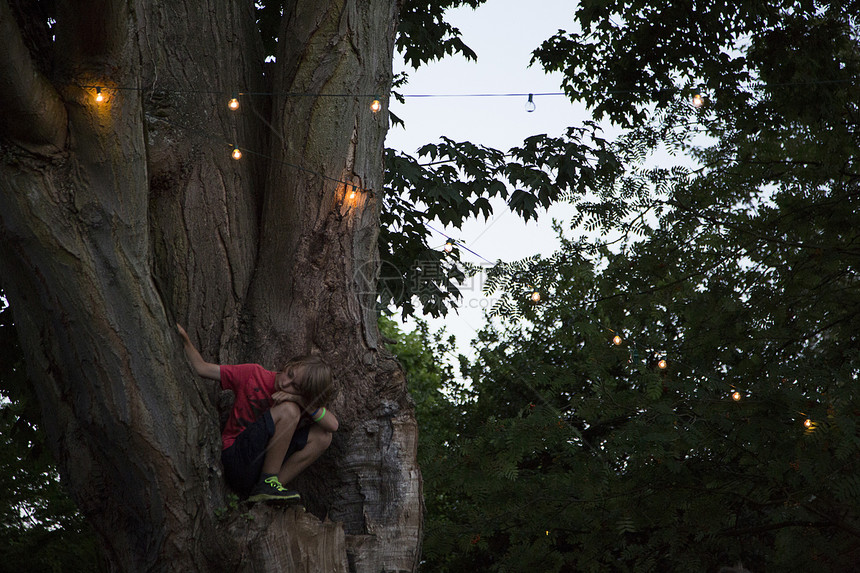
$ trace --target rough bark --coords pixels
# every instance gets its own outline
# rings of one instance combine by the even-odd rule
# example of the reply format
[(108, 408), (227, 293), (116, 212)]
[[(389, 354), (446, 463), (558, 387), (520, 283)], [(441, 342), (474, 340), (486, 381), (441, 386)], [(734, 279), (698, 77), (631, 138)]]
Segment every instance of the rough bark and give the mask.
[[(421, 520), (420, 477), (415, 459), (416, 426), (402, 370), (378, 343), (373, 304), (385, 115), (369, 113), (369, 95), (389, 93), (398, 4), (393, 0), (287, 2), (275, 72), (264, 73), (252, 2), (119, 2), (62, 2), (50, 58), (21, 34), (19, 23), (28, 16), (0, 0), (0, 31), (9, 44), (7, 60), (0, 65), (0, 86), (10, 90), (13, 114), (0, 118), (0, 269), (64, 481), (101, 536), (112, 567), (126, 571), (192, 570), (405, 571), (417, 568)], [(298, 484), (308, 502), (308, 513), (257, 508), (221, 513), (228, 504), (220, 472), (218, 428), (211, 386), (198, 382), (188, 369), (172, 328), (175, 321), (184, 322), (207, 358), (220, 362), (257, 361), (272, 369), (297, 352), (319, 352), (334, 365), (340, 393), (334, 407), (343, 423), (333, 447)], [(231, 91), (280, 94), (243, 97), (240, 113), (229, 113), (225, 104)], [(229, 158), (233, 144), (247, 150), (241, 163)], [(108, 101), (94, 104), (95, 86), (101, 87)], [(340, 180), (360, 189), (354, 201)]]
[[(312, 492), (312, 510), (324, 511), (344, 525), (352, 561), (358, 570), (412, 570), (416, 565), (421, 519), (420, 479), (415, 458), (417, 429), (400, 368), (379, 344), (374, 303), (378, 258), (376, 245), (383, 172), (383, 143), (387, 117), (368, 111), (375, 94), (389, 92), (397, 7), (392, 1), (287, 3), (274, 82), (279, 92), (323, 95), (276, 99), (272, 118), (285, 139), (272, 142), (273, 157), (267, 182), (262, 225), (264, 236), (251, 301), (255, 342), (273, 357), (319, 351), (334, 365), (341, 392), (335, 407), (347, 431), (337, 437), (329, 463), (316, 465), (301, 482), (304, 490)], [(357, 94), (346, 99), (336, 94)]]

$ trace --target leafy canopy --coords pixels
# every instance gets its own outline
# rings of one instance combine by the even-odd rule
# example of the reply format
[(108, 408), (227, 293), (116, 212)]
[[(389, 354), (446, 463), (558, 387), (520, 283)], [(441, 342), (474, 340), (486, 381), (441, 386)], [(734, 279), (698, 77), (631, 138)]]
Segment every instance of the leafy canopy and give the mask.
[[(497, 266), (487, 288), (504, 299), (494, 312), (521, 322), (505, 331), (486, 330), (478, 337), (479, 358), (462, 367), (473, 393), (454, 403), (460, 415), (437, 438), (435, 466), (425, 471), (428, 510), (426, 571), (551, 571), (713, 571), (741, 560), (751, 571), (849, 571), (860, 556), (860, 444), (857, 352), (858, 309), (858, 126), (859, 116), (857, 3), (676, 4), (583, 2), (577, 13), (580, 32), (559, 32), (534, 53), (545, 69), (563, 71), (569, 96), (588, 103), (595, 114), (627, 129), (607, 150), (623, 167), (595, 194), (570, 196), (578, 211), (557, 254)], [(691, 158), (695, 166), (655, 167), (648, 157), (661, 148)], [(541, 288), (539, 304), (527, 297), (531, 285)], [(705, 106), (691, 104), (693, 93), (705, 94)], [(566, 236), (584, 230), (601, 232), (575, 239)]]
[(39, 428), (40, 411), (32, 387), (24, 371), (23, 356), (3, 294), (0, 289), (0, 424), (0, 514), (0, 549), (4, 557), (0, 565), (0, 572), (16, 572), (39, 573), (47, 571), (90, 572), (102, 570), (97, 544), (94, 534), (60, 484), (54, 462), (48, 450), (44, 434)]

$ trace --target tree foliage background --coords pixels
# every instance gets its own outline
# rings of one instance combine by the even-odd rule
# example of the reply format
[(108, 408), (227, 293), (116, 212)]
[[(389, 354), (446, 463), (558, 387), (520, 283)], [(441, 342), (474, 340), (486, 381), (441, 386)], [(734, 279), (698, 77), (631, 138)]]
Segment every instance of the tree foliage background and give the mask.
[[(579, 210), (556, 255), (499, 266), (489, 274), (488, 291), (506, 297), (495, 311), (520, 323), (500, 332), (489, 328), (475, 341), (480, 358), (462, 368), (472, 390), (455, 402), (451, 425), (424, 457), (429, 523), (425, 551), (427, 571), (712, 571), (740, 560), (752, 571), (845, 571), (860, 560), (860, 451), (857, 348), (858, 308), (858, 65), (857, 4), (837, 2), (711, 3), (581, 2), (576, 15), (581, 32), (560, 32), (535, 51), (535, 60), (549, 70), (564, 70), (567, 93), (590, 104), (596, 119), (608, 119), (627, 131), (607, 149), (623, 168), (597, 195), (572, 197)], [(695, 158), (698, 167), (651, 168), (645, 160), (659, 148)], [(575, 237), (583, 229), (602, 232), (599, 240)], [(539, 305), (526, 298), (534, 286), (542, 292)], [(703, 106), (692, 104), (694, 94), (704, 95)]]
[[(505, 152), (449, 140), (428, 144), (416, 158), (389, 151), (382, 256), (397, 272), (382, 277), (381, 302), (411, 312), (444, 313), (457, 295), (456, 279), (470, 269), (427, 248), (425, 220), (457, 225), (468, 215), (488, 215), (490, 197), (502, 197), (526, 219), (554, 201), (570, 200), (578, 215), (559, 231), (563, 247), (553, 256), (497, 265), (490, 273), (487, 290), (504, 299), (494, 312), (512, 321), (506, 330), (486, 329), (475, 339), (476, 359), (459, 359), (459, 372), (438, 364), (450, 346), (424, 329), (406, 336), (389, 323), (384, 327), (408, 373), (416, 401), (427, 510), (425, 571), (711, 571), (740, 560), (752, 571), (848, 571), (860, 560), (860, 437), (858, 430), (858, 262), (858, 142), (860, 61), (857, 2), (656, 3), (580, 1), (573, 31), (561, 31), (535, 50), (535, 64), (564, 73), (564, 90), (593, 109), (594, 121), (609, 121), (624, 129), (624, 136), (607, 142), (596, 123), (573, 126), (561, 137), (536, 136)], [(408, 62), (421, 63), (454, 51), (472, 55), (455, 34), (435, 51), (404, 49)], [(659, 149), (694, 158), (697, 167), (651, 167), (648, 158)], [(406, 3), (404, 9), (428, 15), (421, 30), (445, 30), (440, 12)], [(417, 260), (433, 261), (446, 271), (421, 277)], [(538, 305), (527, 298), (534, 287), (542, 293)], [(701, 107), (690, 104), (694, 94), (705, 96)]]
[(94, 534), (60, 484), (54, 462), (45, 443), (45, 437), (39, 427), (39, 408), (34, 394), (25, 373), (21, 350), (5, 306), (0, 312), (0, 415), (0, 438), (2, 442), (0, 453), (0, 550), (4, 556), (0, 571), (45, 572), (53, 571), (88, 572), (100, 570), (101, 562)]

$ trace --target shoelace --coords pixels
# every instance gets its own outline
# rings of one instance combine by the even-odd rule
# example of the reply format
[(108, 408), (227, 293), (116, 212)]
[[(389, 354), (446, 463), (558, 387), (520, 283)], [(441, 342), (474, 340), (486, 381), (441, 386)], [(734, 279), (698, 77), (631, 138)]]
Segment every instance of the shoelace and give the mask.
[(283, 487), (276, 476), (271, 476), (264, 481), (279, 491), (287, 491), (287, 489)]

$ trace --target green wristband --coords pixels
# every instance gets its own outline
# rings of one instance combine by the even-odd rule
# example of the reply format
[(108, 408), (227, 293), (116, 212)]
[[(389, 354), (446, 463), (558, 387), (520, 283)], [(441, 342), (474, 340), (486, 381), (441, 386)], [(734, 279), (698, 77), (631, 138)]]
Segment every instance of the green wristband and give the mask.
[[(325, 406), (313, 412), (312, 416), (312, 420), (315, 422), (319, 422), (325, 416), (326, 412)], [(318, 411), (320, 413), (317, 415)]]

